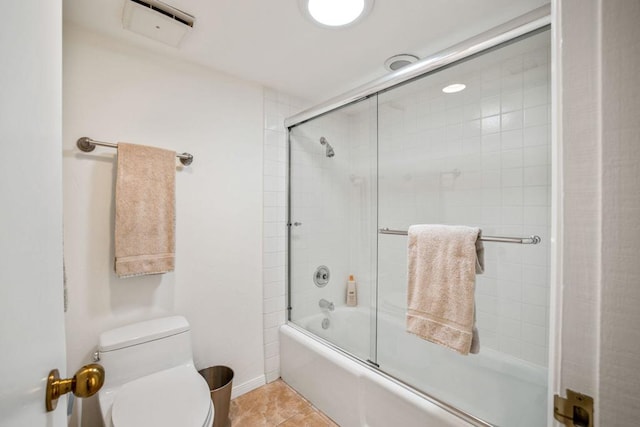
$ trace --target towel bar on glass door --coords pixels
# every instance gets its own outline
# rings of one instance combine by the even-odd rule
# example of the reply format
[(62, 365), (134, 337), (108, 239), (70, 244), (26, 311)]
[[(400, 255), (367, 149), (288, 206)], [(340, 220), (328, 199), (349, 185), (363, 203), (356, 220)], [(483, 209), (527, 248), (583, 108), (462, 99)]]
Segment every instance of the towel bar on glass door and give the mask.
[[(114, 148), (119, 146), (115, 143), (103, 142), (94, 140), (88, 137), (82, 137), (77, 140), (77, 145), (80, 150), (84, 152), (90, 152), (94, 150), (96, 146), (102, 146)], [(183, 165), (188, 166), (193, 162), (193, 155), (186, 153), (176, 154), (180, 161)]]
[[(488, 242), (514, 243), (521, 244), (539, 244), (542, 240), (538, 235), (534, 235), (527, 237), (510, 237), (488, 236), (484, 236), (480, 238), (481, 241)], [(378, 230), (380, 234), (401, 235), (407, 235), (409, 232), (402, 230), (395, 230), (387, 228), (382, 228)]]

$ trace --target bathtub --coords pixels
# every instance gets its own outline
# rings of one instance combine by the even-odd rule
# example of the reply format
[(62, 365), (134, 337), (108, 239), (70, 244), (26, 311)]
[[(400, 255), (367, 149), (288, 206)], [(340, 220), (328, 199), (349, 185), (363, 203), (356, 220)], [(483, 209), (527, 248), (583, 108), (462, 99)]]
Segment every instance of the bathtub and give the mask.
[(368, 359), (370, 345), (368, 331), (371, 320), (367, 308), (339, 307), (328, 315), (329, 325), (325, 330), (321, 323), (327, 316), (320, 314), (296, 322), (302, 327), (290, 323), (280, 328), (281, 375), (284, 380), (342, 427), (387, 427), (391, 425), (425, 427), (483, 425), (534, 427), (546, 425), (546, 369), (483, 347), (478, 355), (462, 356), (436, 345), (424, 341), (404, 331), (404, 319), (396, 313), (379, 312), (377, 337), (379, 341), (377, 359), (380, 370), (334, 347), (331, 343), (364, 360)]

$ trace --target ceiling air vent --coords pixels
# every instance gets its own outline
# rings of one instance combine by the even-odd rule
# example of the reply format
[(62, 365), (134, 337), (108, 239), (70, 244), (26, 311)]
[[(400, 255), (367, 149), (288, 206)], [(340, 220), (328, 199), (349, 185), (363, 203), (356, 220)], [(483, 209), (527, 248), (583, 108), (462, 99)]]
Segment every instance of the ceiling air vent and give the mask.
[(159, 1), (155, 0), (125, 0), (125, 4), (123, 14), (123, 28), (172, 46), (178, 47), (188, 32), (193, 28), (195, 20), (193, 16)]

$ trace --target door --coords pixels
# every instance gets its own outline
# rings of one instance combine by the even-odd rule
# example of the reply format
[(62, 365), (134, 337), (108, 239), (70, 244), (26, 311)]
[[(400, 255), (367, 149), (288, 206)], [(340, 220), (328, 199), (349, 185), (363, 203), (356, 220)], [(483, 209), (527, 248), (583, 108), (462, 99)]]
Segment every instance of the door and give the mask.
[(46, 379), (51, 368), (59, 369), (63, 378), (66, 371), (64, 328), (62, 255), (61, 119), (61, 1), (26, 0), (18, 2), (4, 2), (7, 19), (0, 28), (0, 51), (2, 59), (0, 70), (0, 138), (3, 160), (0, 170), (0, 313), (0, 426), (15, 427), (66, 426), (66, 399), (60, 399), (57, 411), (46, 413), (44, 400)]
[[(377, 137), (376, 114), (376, 97), (370, 97), (295, 126), (289, 132), (289, 185), (290, 189), (289, 236), (289, 291), (290, 305), (289, 320), (363, 360), (375, 361), (376, 209), (376, 145)], [(354, 278), (356, 290), (347, 300), (347, 282)]]

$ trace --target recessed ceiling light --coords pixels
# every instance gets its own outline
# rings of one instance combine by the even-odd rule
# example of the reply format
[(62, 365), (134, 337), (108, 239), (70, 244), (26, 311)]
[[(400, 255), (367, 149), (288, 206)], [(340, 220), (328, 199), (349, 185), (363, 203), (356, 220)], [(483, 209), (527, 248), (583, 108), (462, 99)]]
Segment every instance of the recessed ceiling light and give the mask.
[(443, 93), (454, 93), (459, 92), (465, 89), (467, 85), (459, 83), (455, 83), (447, 86), (442, 89)]
[(299, 0), (300, 7), (304, 14), (315, 22), (322, 26), (333, 27), (341, 27), (356, 23), (358, 21), (368, 14), (371, 9), (373, 4), (373, 0)]
[(417, 56), (409, 54), (399, 54), (393, 56), (389, 58), (385, 61), (385, 66), (388, 70), (393, 71), (398, 70), (398, 69), (411, 64), (419, 60)]

